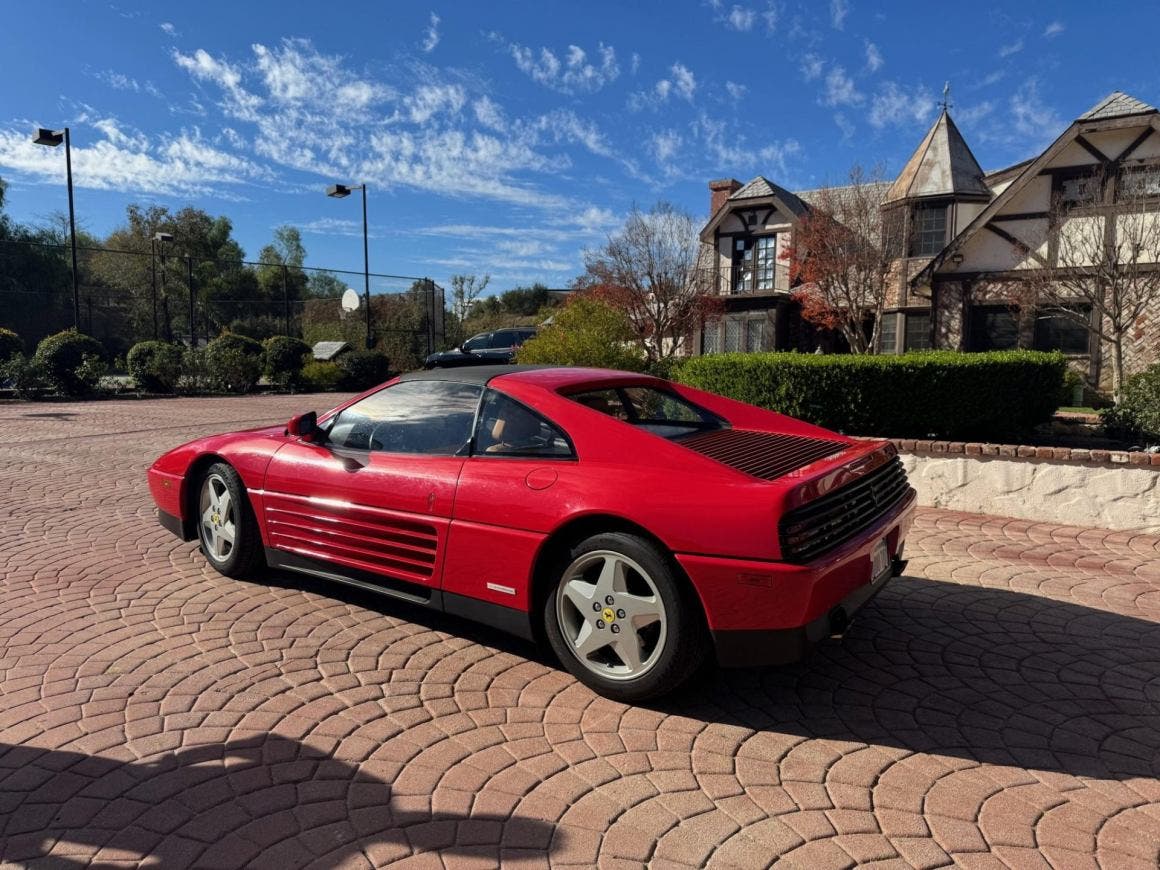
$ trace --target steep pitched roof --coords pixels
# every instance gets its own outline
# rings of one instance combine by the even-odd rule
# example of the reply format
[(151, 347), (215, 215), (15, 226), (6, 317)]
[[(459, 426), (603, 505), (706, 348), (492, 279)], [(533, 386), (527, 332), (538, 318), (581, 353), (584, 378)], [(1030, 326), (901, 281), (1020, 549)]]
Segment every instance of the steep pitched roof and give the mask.
[(886, 203), (909, 198), (945, 195), (970, 195), (989, 196), (991, 192), (983, 180), (984, 174), (957, 127), (944, 108), (888, 192)]
[(795, 194), (761, 176), (757, 176), (732, 194), (710, 219), (700, 233), (702, 241), (711, 241), (715, 229), (721, 224), (732, 211), (730, 206), (745, 207), (747, 200), (762, 201), (775, 206), (781, 211), (795, 218), (800, 217), (809, 212), (810, 207)]
[[(1019, 173), (1004, 190), (992, 199), (980, 213), (925, 266), (909, 280), (910, 286), (916, 286), (928, 282), (945, 261), (988, 223), (1000, 211), (1070, 143), (1075, 140), (1081, 129), (1081, 122), (1102, 122), (1126, 115), (1160, 115), (1156, 109), (1120, 92), (1114, 92), (1066, 128), (1048, 148), (1036, 157), (1011, 169), (1023, 167)], [(1141, 119), (1141, 125), (1149, 125), (1160, 131), (1160, 117)]]
[(1114, 91), (1103, 99), (1081, 116), (1078, 120), (1092, 120), (1152, 113), (1157, 112), (1156, 108), (1120, 91)]
[(758, 176), (740, 188), (729, 197), (729, 201), (756, 198), (773, 197), (781, 201), (790, 211), (799, 216), (808, 211), (808, 206), (793, 193), (771, 182), (763, 176)]

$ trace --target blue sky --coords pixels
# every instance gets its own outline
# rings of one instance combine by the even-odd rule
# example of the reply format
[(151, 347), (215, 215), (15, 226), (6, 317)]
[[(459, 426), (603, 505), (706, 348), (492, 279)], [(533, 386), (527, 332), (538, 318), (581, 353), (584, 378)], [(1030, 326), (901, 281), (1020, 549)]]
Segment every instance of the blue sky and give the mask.
[(446, 280), (454, 272), (492, 273), (496, 290), (537, 280), (561, 287), (580, 271), (581, 253), (621, 223), (628, 208), (668, 198), (700, 217), (707, 211), (709, 178), (763, 175), (798, 190), (840, 180), (854, 161), (898, 170), (933, 119), (944, 81), (951, 81), (953, 113), (984, 169), (997, 168), (1033, 155), (1106, 92), (1121, 88), (1150, 103), (1160, 99), (1155, 49), (1160, 27), (1155, 14), (1138, 15), (1132, 27), (1101, 3), (793, 2), (461, 2), (261, 2), (135, 3), (130, 0), (4, 0), (0, 36), (0, 176), (9, 181), (8, 212), (18, 220), (41, 222), (65, 208), (62, 153), (30, 144), (34, 127), (71, 125), (78, 219), (99, 235), (118, 225), (129, 202), (188, 203), (231, 218), (246, 253), (254, 258), (279, 223), (302, 228), (310, 265), (362, 269), (358, 201), (327, 199), (322, 190), (330, 181), (370, 182), (371, 270)]

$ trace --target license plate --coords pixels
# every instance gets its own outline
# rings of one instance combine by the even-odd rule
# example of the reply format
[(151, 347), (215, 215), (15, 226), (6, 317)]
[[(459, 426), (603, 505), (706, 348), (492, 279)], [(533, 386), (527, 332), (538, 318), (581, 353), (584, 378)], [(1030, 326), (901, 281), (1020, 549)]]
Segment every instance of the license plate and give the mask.
[(871, 553), (871, 583), (877, 583), (889, 575), (890, 569), (890, 560), (886, 541), (882, 540), (875, 545)]

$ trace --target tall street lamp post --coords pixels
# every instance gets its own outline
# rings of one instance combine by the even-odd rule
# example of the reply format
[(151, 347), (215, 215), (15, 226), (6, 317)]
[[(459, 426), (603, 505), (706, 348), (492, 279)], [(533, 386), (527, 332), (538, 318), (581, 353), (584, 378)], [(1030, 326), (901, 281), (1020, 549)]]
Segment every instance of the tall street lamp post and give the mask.
[(68, 196), (71, 256), (71, 269), (73, 300), (74, 328), (79, 331), (79, 321), (80, 313), (76, 231), (72, 173), (71, 168), (71, 145), (69, 128), (65, 127), (61, 132), (38, 127), (38, 133), (33, 141), (37, 144), (52, 147), (56, 147), (63, 143), (65, 147), (67, 192)]
[[(157, 242), (172, 242), (174, 236), (170, 233), (157, 231), (151, 239), (152, 265), (153, 278), (152, 283), (153, 298), (152, 299), (154, 340), (159, 339), (158, 318), (157, 268)], [(164, 294), (164, 260), (162, 266), (162, 281)]]
[(367, 212), (367, 184), (357, 185), (334, 184), (327, 188), (327, 195), (333, 198), (344, 198), (350, 195), (353, 190), (362, 190), (363, 237), (364, 247), (364, 296), (366, 327), (366, 344), (367, 350), (373, 348), (373, 340), (371, 322), (369, 272), (369, 258)]

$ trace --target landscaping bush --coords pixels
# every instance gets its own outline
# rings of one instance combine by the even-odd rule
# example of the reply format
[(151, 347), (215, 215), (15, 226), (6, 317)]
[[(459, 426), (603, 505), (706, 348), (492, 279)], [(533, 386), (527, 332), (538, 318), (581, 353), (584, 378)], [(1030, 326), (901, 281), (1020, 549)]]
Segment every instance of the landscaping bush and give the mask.
[(894, 356), (824, 355), (786, 353), (724, 354), (687, 358), (674, 374), (681, 382), (853, 435), (986, 440), (992, 441), (1025, 434), (1036, 425), (1050, 420), (1059, 403), (1066, 362), (1061, 354), (1030, 351), (1001, 351), (982, 353), (935, 351)]
[(1160, 364), (1156, 364), (1146, 370), (1128, 379), (1124, 386), (1121, 403), (1117, 406), (1104, 410), (1101, 414), (1105, 429), (1110, 436), (1123, 440), (1142, 440), (1152, 443), (1160, 443)]
[(16, 392), (19, 398), (30, 400), (38, 398), (48, 387), (48, 380), (43, 367), (35, 358), (29, 358), (19, 353), (0, 364), (0, 379)]
[(17, 356), (23, 353), (23, 343), (19, 335), (15, 331), (0, 327), (0, 363), (5, 363)]
[(90, 357), (103, 362), (105, 357), (104, 348), (98, 340), (73, 330), (67, 330), (46, 337), (39, 344), (35, 353), (35, 359), (43, 369), (50, 386), (62, 395), (71, 396), (82, 396), (91, 393), (97, 386), (100, 378), (105, 372), (105, 368), (85, 359)]
[(265, 354), (265, 373), (271, 382), (283, 387), (296, 386), (300, 379), (301, 372), (311, 351), (311, 347), (298, 338), (287, 336), (272, 336), (263, 342)]
[(151, 392), (169, 393), (174, 391), (182, 375), (184, 350), (181, 346), (159, 341), (144, 341), (136, 344), (130, 349), (126, 359), (128, 372), (134, 379), (139, 389)]
[(241, 335), (226, 333), (208, 343), (205, 350), (205, 364), (210, 388), (237, 393), (246, 393), (254, 387), (261, 375), (264, 364), (264, 354), (261, 344), (255, 340)]
[(333, 362), (312, 361), (306, 363), (300, 374), (300, 380), (303, 390), (323, 392), (338, 390), (342, 385), (345, 377), (344, 372)]
[(520, 363), (594, 367), (640, 371), (645, 367), (646, 360), (633, 342), (633, 332), (626, 314), (598, 300), (584, 297), (573, 297), (563, 308), (553, 315), (553, 322), (519, 348), (516, 359)]
[(389, 379), (389, 358), (375, 351), (366, 350), (348, 352), (338, 357), (336, 363), (343, 375), (342, 386), (347, 389), (362, 391)]

